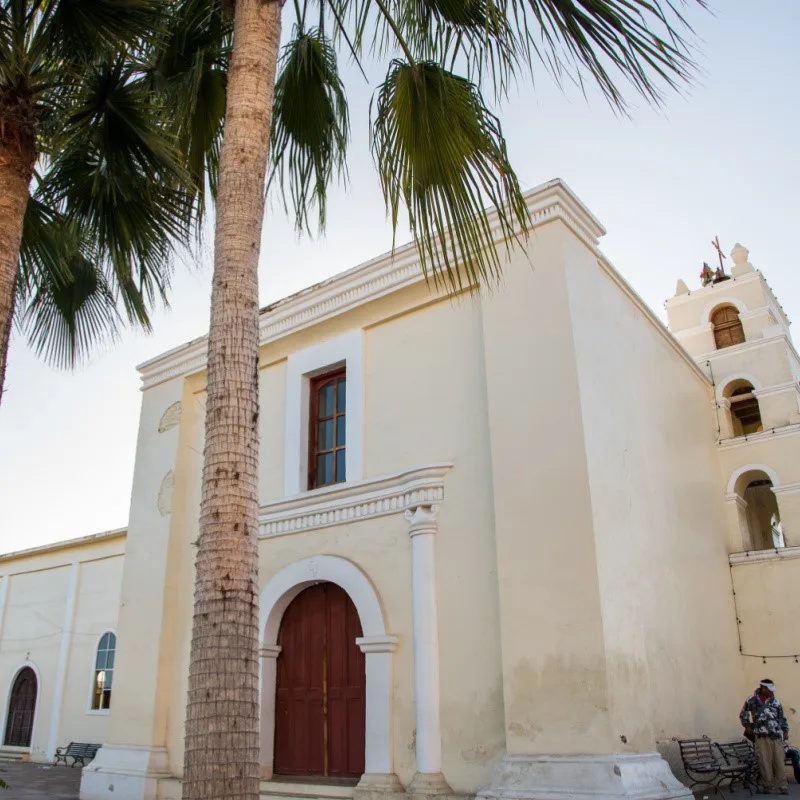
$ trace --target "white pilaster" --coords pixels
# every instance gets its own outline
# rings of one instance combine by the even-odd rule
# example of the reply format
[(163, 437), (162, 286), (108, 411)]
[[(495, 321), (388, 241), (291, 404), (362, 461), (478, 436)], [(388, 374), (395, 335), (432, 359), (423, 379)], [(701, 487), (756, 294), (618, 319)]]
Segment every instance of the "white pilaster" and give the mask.
[(365, 773), (376, 774), (388, 774), (393, 772), (391, 760), (391, 714), (390, 701), (392, 694), (392, 655), (396, 648), (397, 637), (385, 635), (357, 638), (356, 643), (365, 655), (366, 687), (366, 706), (374, 712), (366, 719)]
[(389, 635), (375, 635), (356, 638), (356, 643), (365, 655), (366, 693), (366, 708), (370, 710), (366, 717), (365, 771), (356, 789), (356, 800), (364, 800), (384, 796), (388, 793), (402, 792), (402, 785), (393, 770), (391, 724), (392, 674), (392, 658), (397, 645), (397, 637)]
[(280, 645), (274, 644), (272, 645), (263, 645), (260, 650), (262, 701), (260, 740), (261, 753), (260, 758), (260, 771), (262, 780), (269, 780), (273, 777), (274, 763), (275, 705), (276, 696), (275, 692), (277, 673), (277, 659), (282, 649)]
[(435, 559), (435, 535), (438, 529), (436, 518), (438, 507), (421, 505), (406, 511), (412, 548), (412, 585), (416, 734), (416, 774), (408, 790), (411, 794), (428, 795), (448, 794), (452, 791), (442, 775), (438, 622)]
[(5, 611), (7, 600), (9, 585), (11, 577), (10, 573), (3, 576), (0, 580), (0, 636), (2, 632), (4, 624)]
[(72, 562), (64, 612), (60, 645), (56, 671), (49, 732), (46, 753), (47, 760), (53, 760), (57, 744), (69, 652), (72, 632), (80, 566), (79, 562)]

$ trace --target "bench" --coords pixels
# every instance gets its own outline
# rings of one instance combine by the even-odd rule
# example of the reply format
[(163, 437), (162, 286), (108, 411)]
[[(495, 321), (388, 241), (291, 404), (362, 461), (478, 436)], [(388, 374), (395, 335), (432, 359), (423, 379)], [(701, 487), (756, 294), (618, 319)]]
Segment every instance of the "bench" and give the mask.
[(731, 766), (740, 766), (744, 771), (741, 779), (744, 787), (751, 791), (758, 787), (759, 776), (754, 747), (746, 738), (732, 741), (716, 743), (727, 763)]
[(101, 745), (89, 743), (71, 742), (65, 747), (58, 747), (55, 754), (55, 766), (62, 762), (65, 766), (69, 765), (67, 759), (71, 758), (73, 763), (68, 766), (74, 767), (78, 763), (84, 766), (94, 758)]
[(720, 748), (707, 737), (697, 739), (677, 739), (684, 769), (690, 781), (690, 788), (693, 792), (701, 788), (709, 789), (721, 795), (723, 786), (730, 788), (739, 781), (748, 786), (749, 767), (734, 760), (732, 755), (728, 760)]

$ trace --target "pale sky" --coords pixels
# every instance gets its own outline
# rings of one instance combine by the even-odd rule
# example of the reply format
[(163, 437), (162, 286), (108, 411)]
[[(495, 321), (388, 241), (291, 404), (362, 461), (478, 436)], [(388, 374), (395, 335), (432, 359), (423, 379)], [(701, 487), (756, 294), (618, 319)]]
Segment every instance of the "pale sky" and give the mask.
[[(561, 176), (608, 229), (600, 247), (632, 286), (663, 319), (663, 301), (673, 294), (679, 277), (695, 288), (703, 261), (716, 264), (711, 241), (717, 234), (727, 254), (738, 240), (751, 251), (750, 260), (764, 274), (790, 318), (800, 321), (800, 277), (794, 245), (800, 226), (798, 135), (800, 131), (800, 55), (795, 36), (800, 24), (800, 0), (715, 0), (715, 16), (692, 9), (689, 15), (697, 31), (702, 76), (684, 97), (670, 96), (664, 110), (656, 112), (638, 103), (632, 120), (618, 118), (597, 98), (588, 104), (574, 88), (562, 94), (543, 73), (533, 86), (523, 85), (500, 110), (512, 162), (524, 189)], [(56, 371), (40, 363), (19, 335), (12, 340), (4, 401), (0, 411), (0, 552), (16, 550), (127, 525), (141, 395), (136, 365), (205, 332), (208, 320), (211, 272), (210, 245), (187, 265), (179, 265), (174, 279), (171, 309), (155, 315), (153, 335), (126, 332), (121, 342), (75, 373)], [(319, 241), (299, 240), (277, 203), (268, 209), (260, 265), (260, 301), (264, 305), (388, 250), (391, 234), (368, 148), (367, 111), (372, 90), (352, 67), (345, 71), (351, 105), (350, 186), (331, 196), (327, 236)]]

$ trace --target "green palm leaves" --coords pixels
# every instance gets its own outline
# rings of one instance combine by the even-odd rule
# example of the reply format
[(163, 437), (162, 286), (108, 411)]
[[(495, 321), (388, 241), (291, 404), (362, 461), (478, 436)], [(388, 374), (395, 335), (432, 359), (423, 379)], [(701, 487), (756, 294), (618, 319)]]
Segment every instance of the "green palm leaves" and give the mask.
[(309, 212), (317, 207), (320, 229), (324, 228), (325, 220), (327, 187), (333, 174), (344, 176), (348, 128), (348, 110), (343, 85), (338, 73), (335, 48), (319, 29), (304, 30), (298, 25), (293, 32), (293, 38), (284, 49), (275, 86), (272, 127), (272, 181), (277, 179), (284, 196), (287, 176), (297, 227), (309, 229)]
[(202, 213), (206, 174), (213, 178), (214, 150), (218, 145), (224, 111), (225, 56), (229, 22), (217, 8), (216, 29), (208, 22), (210, 3), (203, 0), (0, 0), (0, 126), (14, 126), (21, 141), (27, 135), (36, 169), (23, 228), (14, 316), (39, 355), (61, 368), (72, 366), (89, 353), (92, 343), (113, 338), (123, 320), (148, 330), (153, 304), (165, 302), (175, 251), (187, 245)]
[(518, 231), (526, 229), (527, 211), (516, 177), (510, 165), (499, 121), (485, 106), (476, 86), (429, 61), (412, 65), (396, 60), (376, 97), (372, 149), (393, 225), (397, 226), (401, 199), (408, 209), (411, 226), (425, 271), (432, 267), (435, 282), (442, 276), (453, 291), (463, 288), (465, 276), (468, 283), (497, 280), (501, 266), (495, 246), (495, 235), (485, 205), (486, 200), (496, 207), (503, 238), (512, 241)]
[(36, 353), (50, 363), (63, 367), (70, 367), (96, 344), (115, 338), (119, 322), (114, 296), (101, 270), (96, 269), (97, 256), (91, 249), (91, 239), (83, 235), (79, 226), (34, 197), (29, 203), (25, 219), (18, 282), (18, 319)]
[[(659, 103), (663, 91), (689, 79), (692, 67), (679, 6), (706, 0), (295, 0), (297, 23), (281, 57), (273, 104), (270, 183), (278, 188), (299, 229), (311, 230), (311, 216), (325, 226), (327, 189), (334, 178), (345, 179), (349, 123), (348, 106), (336, 59), (340, 47), (355, 57), (397, 55), (373, 97), (371, 147), (394, 232), (405, 208), (426, 275), (452, 289), (499, 278), (502, 264), (495, 242), (525, 233), (528, 218), (498, 120), (483, 95), (487, 86), (494, 101), (502, 100), (515, 79), (532, 75), (539, 63), (558, 80), (595, 85), (615, 108), (626, 110), (621, 86), (626, 83), (650, 102)], [(64, 367), (84, 355), (92, 341), (114, 335), (122, 319), (147, 328), (152, 304), (166, 299), (174, 249), (186, 245), (205, 211), (207, 189), (215, 197), (231, 43), (231, 4), (225, 0), (0, 0), (0, 124), (14, 123), (21, 136), (35, 136), (38, 176), (25, 226), (16, 315), (40, 354)]]
[[(499, 121), (482, 97), (486, 85), (494, 98), (501, 101), (514, 81), (541, 63), (559, 81), (570, 80), (583, 87), (591, 81), (617, 110), (626, 110), (621, 85), (626, 82), (650, 102), (659, 102), (664, 87), (673, 87), (689, 78), (692, 66), (680, 29), (689, 27), (671, 0), (355, 0), (307, 0), (303, 6), (296, 2), (299, 24), (284, 51), (275, 95), (272, 137), (273, 181), (289, 187), (297, 226), (308, 228), (308, 210), (318, 206), (320, 226), (324, 226), (326, 190), (333, 175), (344, 175), (348, 112), (333, 45), (345, 45), (358, 61), (367, 49), (377, 57), (399, 52), (373, 99), (371, 118), (372, 151), (391, 222), (396, 233), (404, 205), (426, 276), (454, 291), (477, 282), (496, 282), (503, 266), (495, 242), (510, 242), (527, 230), (527, 210), (506, 149)], [(304, 20), (319, 13), (320, 26), (306, 31)], [(323, 20), (329, 20), (331, 39), (324, 35)]]

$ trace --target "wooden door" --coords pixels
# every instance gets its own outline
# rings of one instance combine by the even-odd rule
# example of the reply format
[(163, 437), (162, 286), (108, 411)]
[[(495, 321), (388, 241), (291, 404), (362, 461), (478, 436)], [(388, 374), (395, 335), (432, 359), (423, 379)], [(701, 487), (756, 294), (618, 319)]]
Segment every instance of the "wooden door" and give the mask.
[(335, 584), (321, 583), (303, 591), (288, 607), (282, 620), (278, 641), (281, 648), (277, 668), (274, 770), (276, 775), (299, 775), (312, 777), (353, 778), (360, 776), (364, 770), (365, 726), (365, 657), (354, 641), (362, 634), (356, 609), (347, 594)]
[(5, 731), (4, 744), (8, 746), (29, 747), (31, 743), (32, 732), (38, 689), (36, 676), (32, 668), (26, 667), (18, 673), (13, 685), (9, 701), (9, 707)]

